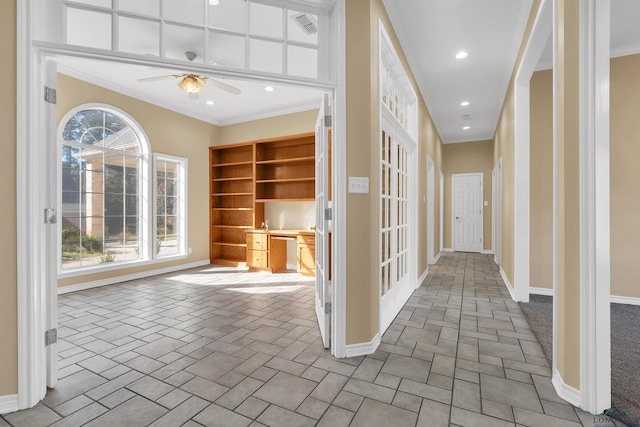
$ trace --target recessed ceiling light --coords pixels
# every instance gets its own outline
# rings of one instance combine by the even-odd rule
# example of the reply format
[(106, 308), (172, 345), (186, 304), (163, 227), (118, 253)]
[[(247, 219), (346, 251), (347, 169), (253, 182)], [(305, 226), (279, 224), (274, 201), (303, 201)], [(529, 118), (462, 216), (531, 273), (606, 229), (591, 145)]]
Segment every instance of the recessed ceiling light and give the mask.
[(463, 130), (467, 130), (470, 129), (470, 126), (465, 126), (464, 125)]
[(215, 6), (219, 5), (219, 0), (209, 0), (209, 5), (211, 6)]
[(215, 105), (215, 102), (211, 100), (207, 100), (209, 101), (206, 101), (206, 104), (211, 106)]
[(465, 51), (461, 51), (457, 53), (455, 57), (457, 58), (455, 59), (463, 59), (467, 57), (468, 55), (469, 54)]
[(468, 106), (470, 103), (468, 101), (464, 101), (459, 104), (464, 107), (464, 106)]
[(265, 91), (269, 92), (273, 92), (275, 90), (274, 87), (270, 86), (266, 86), (265, 89)]

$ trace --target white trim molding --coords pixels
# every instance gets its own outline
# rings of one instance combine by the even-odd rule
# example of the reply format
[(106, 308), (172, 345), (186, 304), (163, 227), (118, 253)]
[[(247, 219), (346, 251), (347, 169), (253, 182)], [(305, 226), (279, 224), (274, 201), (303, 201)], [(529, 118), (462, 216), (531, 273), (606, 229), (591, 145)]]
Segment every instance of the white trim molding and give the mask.
[(493, 250), (489, 249), (488, 250), (486, 249), (482, 249), (481, 252), (481, 254), (487, 254), (492, 255), (494, 254)]
[(580, 206), (580, 375), (581, 409), (597, 415), (611, 406), (610, 258), (610, 143), (609, 138), (610, 32), (610, 0), (580, 1), (580, 46), (579, 50), (580, 110), (579, 160)]
[(17, 393), (12, 395), (8, 395), (0, 396), (0, 414), (6, 414), (12, 412), (18, 411), (18, 397)]
[(581, 399), (581, 394), (580, 390), (566, 384), (563, 380), (558, 370), (553, 370), (552, 383), (556, 392), (560, 398), (577, 407), (581, 406), (580, 405)]
[(453, 252), (455, 251), (451, 248), (444, 248), (443, 247), (442, 252)]
[(346, 345), (346, 357), (355, 357), (369, 355), (374, 353), (380, 344), (381, 340), (380, 334), (378, 332), (370, 342)]
[(210, 264), (210, 260), (207, 259), (186, 264), (183, 264), (135, 273), (116, 276), (104, 279), (61, 287), (58, 288), (58, 295), (95, 288), (138, 279), (174, 272), (187, 269), (199, 267)]
[(554, 293), (553, 288), (530, 287), (529, 290), (530, 294), (548, 296), (554, 296)]
[(500, 267), (500, 274), (506, 286), (506, 287), (510, 294), (511, 298), (515, 301), (515, 291), (512, 285), (502, 267)]
[(434, 265), (437, 264), (437, 263), (440, 258), (440, 257), (443, 253), (443, 251), (442, 251), (438, 253), (434, 259), (434, 263), (433, 263)]
[(610, 300), (611, 303), (624, 304), (629, 305), (640, 306), (640, 298), (632, 297), (619, 296), (611, 295)]
[(426, 279), (429, 273), (429, 268), (426, 268), (419, 278), (418, 277), (417, 282), (415, 288), (416, 289), (420, 287)]

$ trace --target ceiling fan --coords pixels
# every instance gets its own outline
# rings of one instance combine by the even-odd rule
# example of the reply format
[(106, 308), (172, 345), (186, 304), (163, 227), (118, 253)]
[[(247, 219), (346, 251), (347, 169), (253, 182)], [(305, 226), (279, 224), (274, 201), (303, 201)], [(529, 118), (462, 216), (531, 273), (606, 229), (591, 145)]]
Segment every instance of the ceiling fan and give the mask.
[[(198, 93), (203, 90), (205, 85), (209, 83), (220, 89), (238, 96), (242, 91), (238, 88), (222, 82), (211, 77), (199, 75), (192, 73), (182, 73), (180, 74), (175, 74), (137, 79), (138, 82), (149, 82), (174, 78), (179, 79), (178, 86), (186, 92), (190, 99), (198, 99)], [(196, 54), (192, 52), (185, 52), (185, 56), (189, 61), (193, 61), (196, 57)]]

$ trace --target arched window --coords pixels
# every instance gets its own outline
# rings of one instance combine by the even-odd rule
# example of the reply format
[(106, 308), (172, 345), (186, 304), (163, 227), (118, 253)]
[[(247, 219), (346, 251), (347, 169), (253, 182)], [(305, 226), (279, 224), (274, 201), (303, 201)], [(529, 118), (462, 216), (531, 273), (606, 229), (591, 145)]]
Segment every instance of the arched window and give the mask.
[(62, 272), (109, 263), (119, 263), (144, 259), (149, 238), (148, 213), (148, 167), (149, 144), (144, 133), (134, 120), (118, 109), (104, 105), (84, 105), (71, 110), (61, 122), (59, 130), (61, 170), (60, 236), (61, 248), (60, 266)]

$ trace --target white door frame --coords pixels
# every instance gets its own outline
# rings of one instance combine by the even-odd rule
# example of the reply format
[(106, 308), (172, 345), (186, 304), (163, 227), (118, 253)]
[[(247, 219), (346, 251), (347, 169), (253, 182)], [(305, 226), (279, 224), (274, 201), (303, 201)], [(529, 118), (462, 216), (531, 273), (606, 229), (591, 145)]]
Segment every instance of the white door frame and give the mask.
[(495, 231), (494, 260), (497, 265), (501, 265), (502, 241), (502, 202), (503, 198), (502, 189), (502, 158), (500, 157), (496, 165), (496, 176), (495, 211)]
[(479, 221), (480, 227), (479, 233), (480, 239), (480, 247), (478, 253), (482, 253), (484, 244), (483, 239), (484, 219), (483, 198), (483, 190), (484, 186), (483, 179), (483, 172), (478, 172), (472, 173), (451, 174), (451, 233), (452, 251), (456, 252), (455, 235), (455, 231), (456, 227), (455, 220), (455, 180), (457, 177), (472, 176), (480, 176), (480, 190), (479, 205), (478, 207), (481, 213), (481, 220)]
[[(50, 251), (42, 242), (47, 241), (48, 228), (43, 222), (43, 210), (48, 207), (41, 195), (50, 191), (51, 181), (58, 182), (42, 172), (48, 170), (45, 144), (57, 145), (49, 137), (45, 126), (32, 125), (45, 121), (42, 61), (50, 54), (72, 55), (77, 57), (165, 67), (170, 65), (151, 58), (143, 60), (124, 57), (90, 48), (57, 48), (52, 45), (33, 45), (40, 31), (35, 25), (39, 12), (30, 0), (17, 0), (17, 71), (16, 88), (18, 93), (16, 109), (17, 121), (16, 131), (17, 279), (18, 301), (18, 392), (14, 410), (33, 407), (45, 396), (47, 389), (47, 361), (44, 337), (51, 301), (47, 299), (46, 287), (50, 280), (57, 280), (57, 270), (49, 271), (57, 251)], [(337, 357), (346, 357), (346, 292), (344, 284), (346, 279), (346, 187), (336, 183), (346, 182), (346, 146), (344, 142), (346, 136), (345, 9), (345, 0), (337, 0), (334, 9), (332, 62), (335, 73), (335, 86), (320, 84), (313, 87), (334, 91), (332, 152), (333, 218), (332, 261), (333, 293), (332, 324), (333, 354)], [(273, 80), (272, 76), (264, 75), (265, 79)]]
[(497, 167), (494, 167), (492, 171), (492, 200), (491, 204), (492, 210), (491, 227), (492, 227), (491, 231), (492, 237), (491, 250), (494, 255), (494, 261), (495, 263), (496, 245), (496, 210), (497, 182), (497, 178), (496, 173)]
[(426, 205), (427, 221), (426, 228), (427, 234), (426, 238), (427, 250), (427, 264), (430, 265), (435, 263), (434, 245), (435, 245), (435, 170), (435, 165), (431, 157), (427, 155), (427, 184)]
[(445, 179), (444, 174), (441, 169), (439, 172), (440, 179), (439, 183), (440, 187), (439, 200), (440, 198), (439, 209), (440, 216), (439, 221), (439, 234), (440, 242), (439, 249), (441, 254), (444, 249), (444, 190), (444, 183)]

